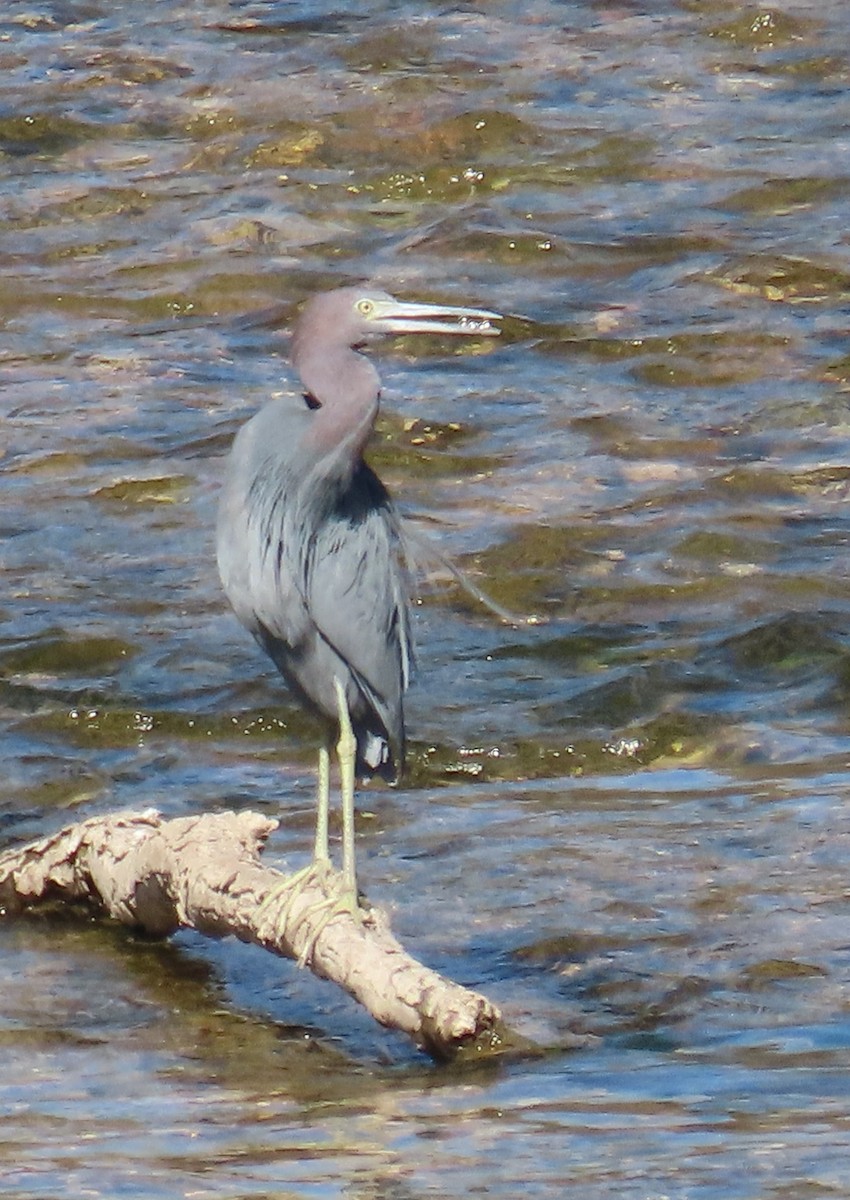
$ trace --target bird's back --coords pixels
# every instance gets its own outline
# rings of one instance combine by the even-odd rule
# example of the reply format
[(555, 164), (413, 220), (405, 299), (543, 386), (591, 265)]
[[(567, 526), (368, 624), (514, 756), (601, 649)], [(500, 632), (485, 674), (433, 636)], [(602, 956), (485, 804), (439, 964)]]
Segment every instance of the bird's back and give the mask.
[(402, 547), (397, 515), (382, 483), (359, 456), (351, 471), (336, 472), (310, 456), (311, 413), (299, 398), (286, 398), (266, 406), (238, 433), (228, 465), (218, 525), (218, 557), (223, 586), (238, 617), (262, 645), (306, 705), (331, 725), (336, 719), (335, 676), (344, 686), (357, 739), (359, 772), (394, 779), (404, 763), (403, 693), (408, 683), (411, 653)]

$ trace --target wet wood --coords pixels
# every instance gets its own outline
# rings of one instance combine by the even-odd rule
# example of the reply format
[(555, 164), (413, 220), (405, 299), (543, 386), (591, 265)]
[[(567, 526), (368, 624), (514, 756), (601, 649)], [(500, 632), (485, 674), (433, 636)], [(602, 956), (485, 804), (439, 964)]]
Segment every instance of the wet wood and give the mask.
[(332, 911), (326, 902), (338, 883), (338, 875), (288, 877), (260, 862), (263, 845), (278, 823), (254, 812), (210, 814), (167, 820), (154, 810), (97, 816), (0, 856), (0, 903), (4, 917), (45, 901), (87, 902), (120, 922), (163, 937), (185, 927), (215, 938), (231, 935), (278, 955), (306, 963), (313, 972), (342, 986), (383, 1025), (405, 1032), (435, 1059), (444, 1060), (471, 1053), (481, 1058), (518, 1045), (502, 1024), (499, 1010), (483, 996), (441, 976), (414, 960), (392, 935), (384, 912), (372, 907), (354, 913)]

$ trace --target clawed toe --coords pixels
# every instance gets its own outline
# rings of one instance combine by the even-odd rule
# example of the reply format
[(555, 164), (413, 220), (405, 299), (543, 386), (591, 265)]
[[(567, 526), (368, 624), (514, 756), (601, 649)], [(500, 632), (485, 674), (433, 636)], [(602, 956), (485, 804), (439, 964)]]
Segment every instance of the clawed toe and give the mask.
[[(310, 930), (308, 939), (297, 960), (298, 966), (303, 967), (312, 957), (317, 940), (328, 924), (338, 915), (347, 915), (355, 920), (360, 918), (360, 909), (357, 897), (345, 880), (333, 871), (329, 862), (319, 859), (312, 862), (284, 880), (269, 892), (257, 908), (258, 916), (271, 907), (278, 898), (282, 901), (273, 918), (273, 929), (278, 936), (285, 934), (290, 944), (297, 941), (299, 932), (305, 924)], [(292, 908), (299, 895), (318, 888), (324, 893), (323, 898), (310, 904), (293, 919)]]

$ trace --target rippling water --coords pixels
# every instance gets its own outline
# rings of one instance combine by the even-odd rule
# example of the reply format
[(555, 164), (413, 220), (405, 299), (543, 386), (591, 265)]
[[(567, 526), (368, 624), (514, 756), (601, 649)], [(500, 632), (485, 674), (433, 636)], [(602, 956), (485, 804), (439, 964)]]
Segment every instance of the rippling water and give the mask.
[(848, 934), (850, 623), (848, 584), (850, 201), (850, 13), (839, 2), (719, 3), (370, 3), (9, 1), (0, 14), (0, 367), (3, 437), (0, 449), (0, 824), (10, 845), (96, 812), (154, 804), (171, 816), (230, 806), (283, 814), (268, 857), (299, 864), (311, 847), (314, 732), (226, 609), (215, 574), (212, 533), (221, 459), (235, 430), (268, 396), (291, 387), (284, 332), (297, 304), (314, 290), (367, 278), (404, 297), (493, 307), (510, 315), (498, 344), (399, 338), (379, 349), (385, 406), (372, 457), (413, 523), (500, 603), (539, 622), (507, 629), (439, 572), (423, 577), (415, 624), (421, 664), (410, 700), (411, 770), (402, 789), (364, 791), (359, 833), (362, 883), (418, 957), (502, 1003), (511, 1022), (552, 1050), (544, 1059), (465, 1074), (433, 1069), (327, 985), (249, 949), (183, 936), (160, 946), (79, 918), (49, 914), (0, 926), (1, 1165), (6, 1196), (350, 1196), (402, 1200), (451, 1195), (719, 1198), (845, 1196), (850, 1185)]

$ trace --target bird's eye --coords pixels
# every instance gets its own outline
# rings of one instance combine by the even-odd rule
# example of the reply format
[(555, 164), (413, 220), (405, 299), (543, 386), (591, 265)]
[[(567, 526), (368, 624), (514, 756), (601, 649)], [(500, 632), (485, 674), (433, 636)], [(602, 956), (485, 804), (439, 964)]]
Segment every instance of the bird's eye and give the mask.
[(373, 301), (367, 298), (359, 300), (356, 304), (356, 309), (361, 316), (367, 317), (371, 315), (374, 310), (374, 305)]

